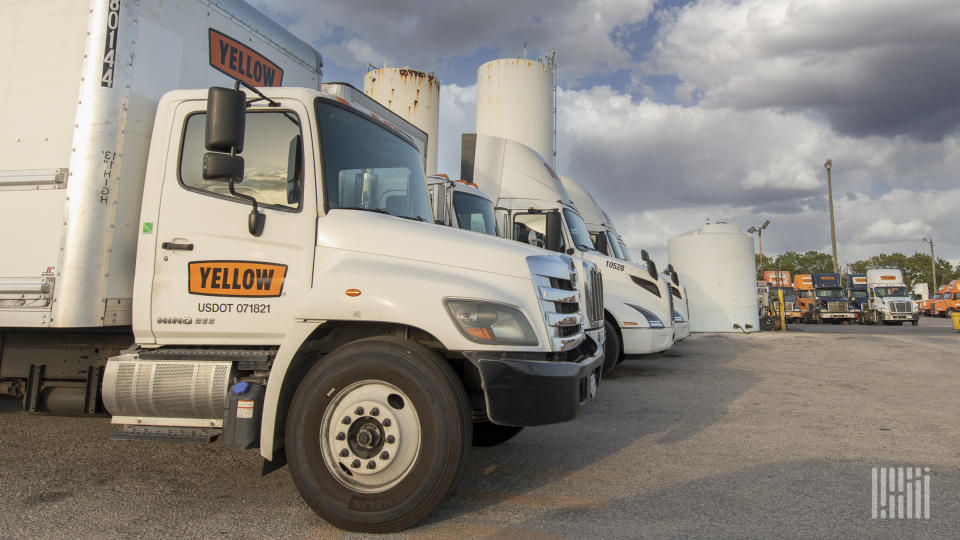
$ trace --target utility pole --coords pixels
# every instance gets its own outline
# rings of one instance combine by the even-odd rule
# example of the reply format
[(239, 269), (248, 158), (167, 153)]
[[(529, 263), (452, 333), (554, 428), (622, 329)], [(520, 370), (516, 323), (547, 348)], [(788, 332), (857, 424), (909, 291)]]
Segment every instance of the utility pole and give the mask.
[(931, 257), (931, 262), (933, 282), (933, 290), (928, 293), (932, 296), (936, 292), (938, 285), (937, 281), (936, 268), (936, 261), (934, 251), (934, 241), (932, 237), (928, 239), (923, 237), (922, 242), (926, 242), (930, 245)]
[(828, 189), (829, 207), (832, 244), (833, 272), (839, 275), (839, 269), (837, 251), (837, 246), (835, 230), (835, 226), (833, 202), (832, 191), (832, 178), (831, 176), (832, 160), (828, 158), (824, 165), (826, 169), (828, 177)]

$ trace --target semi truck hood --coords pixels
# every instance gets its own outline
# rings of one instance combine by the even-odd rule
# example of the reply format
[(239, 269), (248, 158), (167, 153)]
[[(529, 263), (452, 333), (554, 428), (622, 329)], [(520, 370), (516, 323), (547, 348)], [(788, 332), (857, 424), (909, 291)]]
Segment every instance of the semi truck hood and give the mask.
[(527, 256), (552, 254), (545, 250), (494, 236), (370, 212), (335, 209), (318, 218), (317, 246), (400, 258), (494, 273), (529, 279), (531, 275), (526, 260)]

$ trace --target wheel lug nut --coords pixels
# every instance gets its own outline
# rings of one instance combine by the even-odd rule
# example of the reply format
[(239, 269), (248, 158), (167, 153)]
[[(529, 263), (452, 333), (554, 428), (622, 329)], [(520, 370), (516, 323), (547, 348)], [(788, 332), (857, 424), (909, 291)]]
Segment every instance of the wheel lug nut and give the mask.
[(345, 440), (345, 433), (341, 432), (338, 432), (336, 436), (336, 440), (341, 441)]
[(349, 425), (352, 421), (352, 420), (349, 416), (345, 416), (342, 420), (342, 423), (345, 425)]
[(351, 464), (351, 467), (354, 468), (359, 468), (361, 464), (360, 460), (359, 459), (355, 459)]
[(369, 461), (367, 465), (367, 469), (371, 469), (371, 470), (376, 468), (376, 464), (373, 460)]
[(376, 407), (375, 407), (371, 409), (370, 414), (373, 416), (378, 416), (379, 414), (379, 409)]
[(380, 459), (385, 460), (389, 459), (389, 453), (386, 451), (385, 451), (380, 454)]
[(362, 416), (364, 413), (364, 409), (361, 407), (357, 407), (355, 411), (355, 414), (359, 416)]
[(340, 451), (340, 456), (343, 457), (347, 457), (349, 454), (349, 450), (345, 448)]
[(386, 438), (386, 442), (390, 444), (393, 444), (395, 441), (395, 437), (392, 435), (388, 435)]
[(390, 427), (392, 423), (392, 421), (388, 418), (383, 420), (383, 426), (388, 427)]

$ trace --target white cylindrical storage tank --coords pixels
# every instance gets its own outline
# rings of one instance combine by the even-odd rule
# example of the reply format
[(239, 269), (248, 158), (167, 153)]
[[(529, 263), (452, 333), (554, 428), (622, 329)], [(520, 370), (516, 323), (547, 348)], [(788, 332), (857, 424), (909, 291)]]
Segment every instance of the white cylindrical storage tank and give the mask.
[(686, 288), (689, 307), (690, 330), (694, 332), (738, 332), (733, 324), (752, 326), (748, 331), (758, 331), (759, 326), (754, 245), (752, 237), (741, 232), (738, 226), (726, 223), (706, 224), (700, 229), (688, 232), (668, 240), (668, 258)]
[(364, 77), (364, 93), (385, 106), (426, 133), (428, 137), (426, 168), (425, 173), (430, 176), (437, 173), (438, 148), (439, 104), (440, 82), (433, 74), (405, 67), (401, 68), (391, 68), (385, 67), (368, 71)]
[(487, 62), (479, 67), (477, 81), (477, 110), (476, 129), (478, 133), (514, 140), (532, 148), (547, 160), (551, 167), (555, 167), (554, 146), (554, 78), (555, 66), (548, 62), (518, 58), (508, 58)]

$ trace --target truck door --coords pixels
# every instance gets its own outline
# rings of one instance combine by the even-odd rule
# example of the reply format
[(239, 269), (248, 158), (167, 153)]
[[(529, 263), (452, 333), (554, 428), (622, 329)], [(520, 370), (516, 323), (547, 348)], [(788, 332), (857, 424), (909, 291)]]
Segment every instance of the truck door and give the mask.
[(261, 237), (253, 236), (247, 226), (252, 203), (230, 194), (227, 182), (204, 180), (202, 176), (206, 114), (204, 101), (189, 101), (179, 105), (174, 116), (173, 138), (167, 159), (155, 229), (156, 251), (151, 303), (151, 326), (157, 344), (223, 343), (236, 344), (279, 344), (311, 285), (317, 213), (316, 192), (313, 180), (314, 163), (310, 152), (313, 142), (306, 108), (297, 101), (281, 101), (281, 107), (248, 107), (244, 146), (244, 179), (235, 185), (237, 192), (255, 197), (266, 220)]

